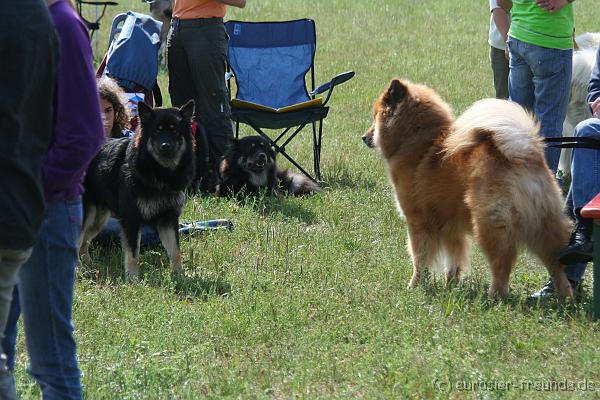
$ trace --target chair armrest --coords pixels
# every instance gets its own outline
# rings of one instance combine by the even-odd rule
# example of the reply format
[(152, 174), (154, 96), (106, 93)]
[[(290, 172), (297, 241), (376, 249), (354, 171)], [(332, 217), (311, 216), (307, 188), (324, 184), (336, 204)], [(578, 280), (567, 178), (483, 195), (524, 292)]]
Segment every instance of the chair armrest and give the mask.
[(337, 85), (344, 83), (353, 77), (354, 77), (355, 73), (354, 71), (348, 71), (337, 75), (327, 83), (321, 85), (313, 91), (309, 93), (312, 98), (316, 95), (328, 91), (328, 93), (323, 103), (321, 104), (325, 105), (328, 101), (333, 91), (333, 88)]
[(588, 203), (583, 207), (581, 211), (581, 215), (585, 218), (600, 219), (600, 192)]

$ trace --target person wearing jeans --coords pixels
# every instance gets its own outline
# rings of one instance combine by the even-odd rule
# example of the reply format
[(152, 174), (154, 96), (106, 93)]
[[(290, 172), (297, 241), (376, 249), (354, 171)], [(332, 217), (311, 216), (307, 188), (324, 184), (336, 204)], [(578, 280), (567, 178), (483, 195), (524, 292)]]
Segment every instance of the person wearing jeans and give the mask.
[[(51, 138), (55, 76), (58, 59), (58, 38), (44, 0), (5, 0), (2, 4), (2, 24), (0, 28), (0, 123), (0, 177), (4, 189), (0, 191), (0, 269), (0, 339), (2, 339), (8, 316), (19, 269), (29, 257), (42, 222), (45, 205), (40, 171), (43, 158)], [(0, 347), (0, 399), (17, 399), (12, 376), (6, 365), (4, 350)]]
[[(567, 210), (572, 216), (576, 225), (569, 244), (560, 254), (560, 262), (566, 265), (565, 272), (573, 288), (580, 288), (587, 265), (592, 259), (593, 248), (592, 235), (593, 221), (582, 217), (580, 211), (600, 190), (600, 151), (593, 149), (578, 148), (573, 150), (573, 157), (571, 167), (571, 174), (572, 178), (571, 185), (567, 199)], [(593, 69), (588, 89), (587, 100), (590, 106), (593, 117), (579, 123), (575, 129), (574, 136), (600, 139), (600, 48), (596, 55), (596, 63)], [(550, 279), (539, 291), (533, 294), (531, 298), (540, 298), (554, 294), (554, 285)]]
[(76, 355), (76, 345), (73, 333), (72, 315), (73, 289), (75, 281), (75, 267), (78, 257), (78, 239), (83, 217), (81, 200), (77, 197), (69, 200), (49, 202), (39, 236), (39, 242), (34, 248), (32, 255), (20, 271), (19, 282), (13, 294), (15, 298), (11, 308), (5, 338), (8, 367), (14, 371), (15, 359), (15, 347), (17, 332), (17, 320), (22, 312), (25, 332), (25, 342), (28, 350), (30, 363), (29, 372), (39, 384), (44, 399), (81, 399), (80, 377)]
[(11, 311), (6, 327), (3, 347), (9, 356), (8, 364), (14, 367), (14, 352), (18, 315), (22, 311), (26, 345), (30, 361), (29, 372), (39, 385), (43, 399), (82, 399), (82, 393), (71, 319), (75, 272), (78, 256), (77, 242), (82, 221), (81, 196), (83, 192), (82, 182), (86, 169), (104, 141), (104, 136), (94, 69), (92, 65), (92, 53), (87, 30), (69, 0), (46, 0), (59, 40), (59, 54), (54, 101), (54, 124), (51, 130), (50, 144), (44, 156), (41, 168), (43, 196), (47, 205), (40, 231), (29, 259), (20, 269), (17, 296), (13, 296)]
[[(534, 112), (540, 123), (540, 134), (544, 137), (561, 137), (568, 104), (568, 97), (564, 93), (569, 93), (572, 71), (574, 21), (572, 0), (498, 0), (498, 4), (504, 9), (512, 11), (507, 43), (509, 51), (509, 99)], [(545, 154), (548, 167), (556, 174), (560, 155), (560, 149), (550, 147), (546, 147)], [(541, 290), (531, 295), (530, 300), (554, 294), (554, 287), (550, 279)], [(571, 280), (572, 285), (577, 288), (577, 282)]]
[[(545, 137), (559, 137), (562, 133), (562, 127), (567, 111), (568, 97), (563, 94), (569, 93), (572, 70), (573, 38), (574, 22), (572, 0), (499, 0), (499, 4), (505, 9), (511, 9), (511, 20), (507, 43), (509, 50), (509, 98), (526, 108), (533, 111), (540, 122), (540, 134)], [(547, 147), (545, 154), (548, 167), (556, 174), (561, 149)]]
[[(569, 208), (572, 209), (576, 225), (569, 244), (560, 254), (560, 262), (566, 265), (565, 272), (573, 287), (578, 287), (582, 281), (588, 262), (592, 261), (593, 251), (592, 235), (593, 231), (593, 220), (582, 217), (580, 210), (600, 192), (600, 151), (596, 149), (576, 148), (573, 152), (571, 171), (572, 180), (569, 195), (567, 199)], [(588, 101), (592, 110), (593, 117), (579, 123), (576, 128), (574, 136), (591, 138), (600, 140), (600, 57), (596, 63), (589, 86)], [(537, 297), (553, 293), (553, 286), (550, 280), (536, 295)]]
[[(583, 267), (578, 268), (573, 276), (574, 280), (578, 281), (582, 279), (586, 263), (592, 261), (592, 240), (593, 220), (581, 216), (580, 210), (600, 192), (600, 150), (594, 149), (576, 148), (573, 152), (573, 157), (571, 170), (572, 176), (571, 190), (572, 194), (572, 204), (575, 216), (576, 228), (570, 244), (561, 254), (561, 261), (566, 264), (581, 262)], [(577, 125), (574, 136), (592, 138), (600, 141), (600, 99), (598, 99), (596, 108), (599, 110), (594, 112), (595, 117), (583, 121)], [(567, 267), (567, 275), (571, 272)]]
[[(574, 289), (578, 289), (581, 285), (588, 262), (592, 261), (593, 249), (592, 233), (593, 229), (593, 220), (581, 216), (580, 210), (600, 192), (600, 150), (596, 149), (575, 148), (573, 152), (571, 171), (572, 178), (570, 191), (567, 197), (567, 210), (575, 222), (575, 229), (571, 237), (569, 245), (560, 252), (560, 261), (565, 267), (565, 272), (569, 281)], [(598, 99), (596, 116), (578, 123), (573, 136), (600, 139), (600, 99)], [(551, 278), (541, 289), (530, 296), (531, 300), (554, 295), (554, 286)]]

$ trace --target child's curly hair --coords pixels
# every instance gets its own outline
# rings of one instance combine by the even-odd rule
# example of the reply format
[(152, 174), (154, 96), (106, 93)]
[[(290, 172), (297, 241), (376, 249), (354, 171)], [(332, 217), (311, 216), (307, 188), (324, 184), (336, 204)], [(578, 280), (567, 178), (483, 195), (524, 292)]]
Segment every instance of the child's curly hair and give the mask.
[(124, 104), (124, 92), (116, 82), (116, 81), (105, 75), (98, 79), (98, 89), (100, 98), (105, 100), (111, 103), (115, 112), (114, 123), (111, 132), (111, 137), (121, 137), (123, 129), (130, 129), (130, 118), (128, 109)]

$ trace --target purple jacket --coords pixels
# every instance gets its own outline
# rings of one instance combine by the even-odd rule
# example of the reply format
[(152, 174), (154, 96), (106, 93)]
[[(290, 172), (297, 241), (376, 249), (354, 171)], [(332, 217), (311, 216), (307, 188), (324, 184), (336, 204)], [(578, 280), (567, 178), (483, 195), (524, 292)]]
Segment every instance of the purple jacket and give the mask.
[(75, 11), (64, 0), (60, 0), (51, 5), (49, 9), (59, 36), (60, 49), (55, 98), (55, 116), (52, 138), (42, 168), (44, 190), (46, 201), (51, 202), (72, 199), (84, 193), (82, 184), (85, 172), (90, 162), (99, 150), (104, 138), (95, 73), (92, 66), (92, 52), (86, 28)]

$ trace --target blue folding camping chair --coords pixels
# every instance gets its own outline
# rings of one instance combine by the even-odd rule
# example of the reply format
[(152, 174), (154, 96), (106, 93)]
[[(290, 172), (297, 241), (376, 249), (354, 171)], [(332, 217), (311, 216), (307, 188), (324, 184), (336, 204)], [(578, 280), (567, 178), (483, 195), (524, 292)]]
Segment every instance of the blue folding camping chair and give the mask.
[[(236, 125), (236, 137), (239, 137), (239, 123), (245, 123), (270, 142), (272, 147), (303, 173), (313, 180), (321, 180), (320, 154), (321, 150), (323, 119), (327, 116), (330, 107), (326, 106), (335, 86), (345, 82), (354, 76), (354, 71), (349, 71), (338, 75), (328, 82), (315, 89), (314, 62), (316, 47), (316, 33), (314, 20), (308, 19), (277, 22), (254, 22), (228, 21), (225, 25), (230, 38), (228, 48), (228, 67), (235, 79), (237, 91), (231, 102), (232, 119)], [(309, 124), (312, 125), (313, 159), (315, 177), (311, 176), (286, 150), (286, 146)], [(272, 138), (262, 129), (284, 130)], [(306, 86), (306, 74), (310, 71), (310, 93)], [(327, 91), (325, 99), (316, 96)], [(231, 92), (231, 81), (227, 82)]]

